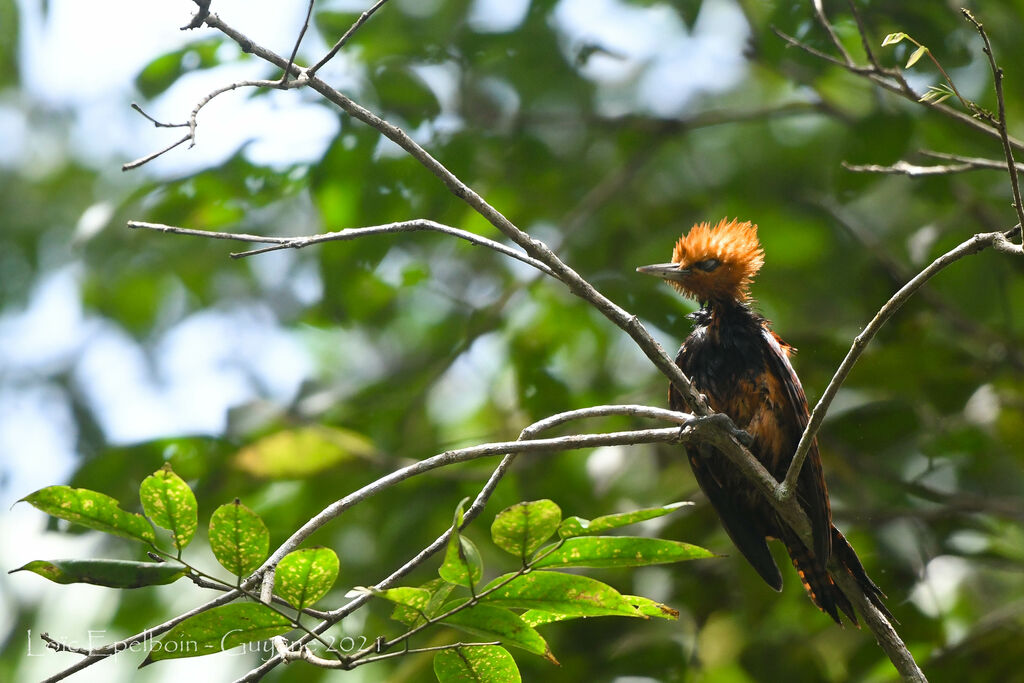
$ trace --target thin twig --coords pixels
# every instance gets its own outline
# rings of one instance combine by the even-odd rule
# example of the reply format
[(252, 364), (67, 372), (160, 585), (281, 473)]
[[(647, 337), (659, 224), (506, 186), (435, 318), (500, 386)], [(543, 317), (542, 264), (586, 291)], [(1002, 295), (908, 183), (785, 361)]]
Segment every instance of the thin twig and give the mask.
[(143, 110), (141, 106), (136, 102), (132, 102), (129, 107), (134, 110), (148, 120), (153, 123), (155, 127), (165, 127), (169, 128), (178, 127), (187, 127), (189, 123), (168, 123), (162, 122), (156, 119)]
[[(991, 159), (979, 157), (972, 157), (949, 153), (927, 150), (921, 150), (920, 153), (925, 156), (938, 159), (972, 165), (980, 169), (989, 169), (994, 170), (1007, 171), (1007, 166), (1004, 160)], [(1024, 163), (1016, 162), (1015, 165), (1019, 172), (1024, 170)]]
[(190, 130), (190, 132), (177, 141), (158, 151), (122, 165), (122, 171), (128, 171), (139, 167), (151, 161), (181, 145), (193, 139), (193, 134)]
[(872, 164), (851, 164), (845, 161), (841, 162), (842, 167), (852, 172), (898, 175), (905, 175), (911, 177), (917, 177), (943, 175), (950, 175), (978, 170), (986, 168), (975, 164), (965, 163), (942, 165), (923, 166), (912, 164), (903, 160), (900, 160), (888, 166)]
[[(1007, 171), (1006, 161), (976, 157), (969, 157), (953, 154), (922, 150), (920, 154), (930, 157), (955, 162), (947, 165), (920, 166), (901, 160), (889, 166), (869, 164), (862, 165), (852, 164), (845, 161), (841, 162), (844, 169), (855, 172), (905, 175), (915, 177), (934, 175), (950, 175), (978, 170), (990, 170)], [(1015, 163), (1017, 170), (1024, 170), (1024, 164)]]
[(813, 0), (813, 4), (815, 11), (820, 23), (824, 27), (837, 51), (842, 55), (843, 59), (847, 65), (854, 65), (855, 63), (848, 51), (846, 50), (824, 12), (823, 4), (822, 0)]
[[(917, 293), (927, 305), (948, 320), (960, 338), (969, 337), (981, 344), (996, 348), (1017, 371), (1024, 371), (1024, 357), (1007, 338), (982, 325), (925, 284)], [(897, 259), (878, 237), (845, 211), (832, 199), (823, 197), (812, 201), (812, 205), (827, 212), (831, 220), (835, 222), (872, 255), (885, 271), (893, 284), (899, 286), (911, 279), (917, 272)]]
[(863, 48), (867, 57), (873, 68), (880, 72), (885, 71), (878, 60), (872, 48), (870, 40), (868, 36), (868, 32), (857, 7), (855, 0), (848, 0), (847, 4), (855, 20), (861, 40)]
[(388, 0), (378, 0), (375, 4), (361, 14), (348, 30), (343, 35), (328, 52), (327, 54), (306, 71), (310, 76), (314, 75), (341, 50), (352, 36), (379, 8), (385, 4)]
[(936, 259), (913, 278), (888, 300), (864, 329), (854, 340), (849, 351), (814, 408), (794, 455), (785, 479), (780, 485), (776, 494), (780, 500), (790, 499), (796, 491), (796, 484), (801, 468), (833, 399), (867, 346), (881, 328), (892, 316), (922, 285), (947, 266), (966, 256), (976, 254), (990, 247), (1002, 252), (1020, 255), (1024, 255), (1024, 247), (1010, 243), (1008, 239), (1021, 226), (1017, 226), (1014, 231), (985, 233), (975, 235)]
[(289, 58), (287, 66), (284, 69), (279, 84), (283, 85), (287, 82), (290, 71), (295, 62), (295, 59), (301, 44), (309, 27), (315, 0), (309, 0), (306, 15), (302, 27), (296, 40)]
[(994, 124), (999, 133), (1003, 148), (1010, 179), (1014, 201), (1014, 207), (1020, 224), (1024, 225), (1024, 204), (1022, 200), (1018, 177), (1017, 167), (1014, 161), (1013, 152), (1007, 130), (1003, 89), (1003, 71), (996, 63), (991, 43), (983, 26), (968, 9), (962, 7), (961, 11), (965, 18), (974, 25), (983, 39), (984, 45), (983, 51), (987, 56), (993, 76), (997, 102), (997, 113)]
[[(943, 114), (975, 130), (994, 137), (1001, 137), (997, 129), (990, 123), (980, 120), (940, 102), (929, 101), (921, 102), (919, 94), (914, 91), (899, 73), (886, 70), (878, 70), (871, 66), (852, 65), (825, 53), (774, 27), (773, 32), (791, 46), (796, 47), (822, 60), (843, 68), (852, 73), (868, 78), (877, 85), (893, 93)], [(1014, 148), (1024, 151), (1024, 142), (1007, 135), (1008, 143)]]
[(306, 82), (300, 71), (295, 80), (287, 82), (263, 79), (238, 81), (216, 89), (199, 100), (191, 112), (187, 121), (179, 124), (169, 124), (158, 122), (142, 110), (138, 105), (133, 103), (132, 108), (156, 125), (163, 127), (186, 127), (190, 130), (183, 138), (163, 149), (122, 165), (122, 171), (133, 170), (159, 157), (177, 147), (185, 142), (189, 142), (189, 149), (195, 145), (198, 115), (203, 108), (219, 95), (244, 87), (260, 87), (287, 90), (304, 86)]
[[(628, 334), (658, 369), (672, 382), (694, 412), (699, 415), (709, 415), (713, 412), (690, 380), (636, 318), (596, 290), (590, 283), (557, 257), (547, 245), (522, 231), (438, 161), (403, 131), (355, 102), (317, 77), (310, 76), (308, 83), (310, 87), (354, 118), (375, 129), (394, 142), (439, 179), (451, 193), (463, 201), (534, 258), (546, 264), (571, 292), (589, 303)], [(286, 61), (275, 53), (255, 43), (243, 34), (223, 22), (215, 14), (205, 19), (208, 26), (218, 29), (237, 42), (246, 44), (253, 54), (282, 68), (287, 66)], [(740, 443), (733, 439), (733, 447), (750, 456)]]
[(483, 246), (528, 265), (548, 275), (555, 276), (549, 267), (540, 261), (498, 242), (471, 232), (425, 219), (415, 219), (394, 223), (350, 229), (310, 236), (286, 237), (199, 230), (139, 221), (127, 221), (129, 228), (216, 239), (274, 244), (267, 248), (231, 253), (232, 258), (242, 258), (279, 249), (299, 249), (316, 244), (333, 241), (346, 241), (372, 235), (425, 231), (434, 231), (460, 238), (478, 246)]

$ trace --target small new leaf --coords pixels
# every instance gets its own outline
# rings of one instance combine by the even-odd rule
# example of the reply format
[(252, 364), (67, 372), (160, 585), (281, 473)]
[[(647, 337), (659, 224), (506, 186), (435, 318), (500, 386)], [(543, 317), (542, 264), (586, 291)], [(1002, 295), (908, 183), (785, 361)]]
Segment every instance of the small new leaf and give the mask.
[(914, 65), (923, 56), (928, 52), (928, 48), (922, 45), (921, 45), (911, 54), (904, 68), (908, 69)]
[(190, 487), (173, 471), (169, 463), (159, 470), (143, 480), (140, 487), (140, 497), (145, 514), (157, 525), (172, 532), (173, 543), (179, 552), (190, 543), (197, 529), (198, 523), (198, 508), (196, 498)]
[(883, 47), (896, 44), (900, 42), (906, 38), (907, 34), (900, 32), (887, 34), (880, 45)]
[(269, 550), (269, 532), (263, 520), (254, 512), (237, 499), (232, 503), (223, 505), (216, 509), (211, 517), (209, 533), (211, 548), (218, 562), (226, 569), (237, 576), (242, 577), (252, 573), (267, 557)]

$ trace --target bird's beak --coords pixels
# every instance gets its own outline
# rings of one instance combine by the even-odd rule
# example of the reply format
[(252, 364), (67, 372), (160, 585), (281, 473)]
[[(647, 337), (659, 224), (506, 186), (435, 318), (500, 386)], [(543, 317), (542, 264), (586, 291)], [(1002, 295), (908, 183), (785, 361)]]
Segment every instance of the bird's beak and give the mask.
[(681, 281), (692, 272), (687, 268), (680, 268), (678, 264), (674, 263), (665, 263), (663, 264), (658, 264), (642, 266), (635, 268), (637, 272), (654, 276), (669, 281)]

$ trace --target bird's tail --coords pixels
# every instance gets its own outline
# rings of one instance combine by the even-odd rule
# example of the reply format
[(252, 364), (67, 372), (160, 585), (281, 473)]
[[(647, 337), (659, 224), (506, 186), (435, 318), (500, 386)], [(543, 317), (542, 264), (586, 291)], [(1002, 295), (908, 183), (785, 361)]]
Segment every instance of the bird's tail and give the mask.
[[(782, 525), (782, 539), (806, 591), (814, 604), (827, 614), (838, 624), (842, 624), (839, 614), (840, 609), (855, 625), (857, 621), (852, 605), (830, 576), (824, 562), (819, 560), (803, 543), (795, 532), (786, 525)], [(850, 549), (850, 553), (864, 576), (863, 569), (849, 545), (833, 526), (833, 555), (836, 551), (836, 534), (839, 534), (840, 544)]]
[[(839, 611), (846, 615), (853, 624), (859, 626), (854, 610), (849, 600), (832, 578), (823, 562), (819, 561), (791, 529), (786, 528), (782, 539), (805, 588), (812, 601), (837, 623), (841, 623)], [(892, 622), (894, 618), (882, 601), (886, 596), (867, 574), (855, 551), (843, 535), (836, 527), (832, 525), (831, 534), (832, 558), (852, 576), (870, 602)]]
[(854, 549), (839, 530), (833, 525), (832, 530), (832, 558), (850, 573), (873, 606), (877, 609), (891, 622), (897, 621), (882, 601), (886, 596), (867, 574)]

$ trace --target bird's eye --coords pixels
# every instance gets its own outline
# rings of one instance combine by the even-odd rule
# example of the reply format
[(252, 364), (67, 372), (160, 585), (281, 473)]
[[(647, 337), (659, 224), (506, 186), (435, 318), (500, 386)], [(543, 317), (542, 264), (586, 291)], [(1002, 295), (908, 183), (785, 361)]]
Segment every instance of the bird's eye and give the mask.
[(712, 258), (700, 261), (693, 264), (693, 268), (707, 272), (710, 272), (714, 270), (720, 265), (720, 261), (717, 259)]

